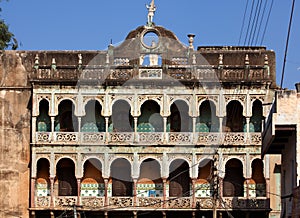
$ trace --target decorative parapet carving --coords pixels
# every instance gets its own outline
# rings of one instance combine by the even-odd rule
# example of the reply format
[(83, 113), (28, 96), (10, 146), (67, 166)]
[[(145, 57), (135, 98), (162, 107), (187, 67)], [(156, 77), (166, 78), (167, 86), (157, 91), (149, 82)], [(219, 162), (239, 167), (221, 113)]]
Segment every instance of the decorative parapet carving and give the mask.
[(241, 198), (223, 198), (223, 202), (224, 206), (228, 208), (243, 209), (263, 209), (265, 210), (270, 209), (270, 199), (264, 198), (255, 198), (251, 199)]
[(256, 145), (261, 146), (262, 144), (262, 134), (260, 133), (250, 133), (250, 144), (252, 145)]
[(50, 196), (46, 196), (42, 197), (35, 197), (35, 207), (41, 208), (50, 207)]
[(240, 133), (228, 133), (224, 134), (224, 145), (245, 145), (247, 141), (247, 133), (243, 133), (244, 132)]
[(214, 205), (213, 199), (211, 198), (196, 198), (196, 204), (197, 208), (202, 209), (212, 209)]
[(109, 203), (110, 207), (124, 208), (128, 207), (132, 207), (133, 205), (133, 198), (129, 197), (110, 197), (109, 199)]
[(100, 208), (104, 206), (104, 197), (81, 197), (82, 206), (86, 208)]
[(39, 143), (49, 143), (51, 140), (51, 133), (49, 132), (37, 132), (36, 135), (36, 142)]
[(130, 133), (132, 132), (128, 133), (109, 133), (109, 136), (110, 142), (115, 143), (132, 143), (134, 139), (134, 133)]
[(133, 73), (133, 69), (114, 69), (110, 70), (110, 72), (109, 79), (114, 80), (128, 80), (132, 78)]
[(55, 141), (58, 142), (78, 142), (78, 133), (66, 133), (58, 132), (56, 133), (55, 134)]
[(54, 203), (55, 207), (74, 207), (72, 206), (76, 205), (77, 201), (77, 197), (55, 197), (55, 199)]
[(192, 204), (191, 206), (192, 198), (188, 197), (182, 197), (180, 198), (174, 198), (176, 199), (169, 198), (168, 203), (168, 208), (175, 209), (182, 209), (191, 208)]
[(143, 198), (138, 198), (138, 206), (141, 207), (157, 208), (161, 208), (163, 205), (163, 200), (162, 198), (152, 197), (147, 197)]
[(162, 75), (163, 73), (162, 69), (139, 69), (139, 78), (142, 79), (162, 79)]
[(198, 133), (198, 137), (197, 144), (204, 145), (217, 145), (222, 143), (222, 135), (219, 133)]
[(191, 133), (186, 133), (174, 132), (172, 133), (168, 133), (168, 142), (171, 144), (191, 144), (193, 141), (193, 134)]
[(140, 133), (138, 134), (139, 138), (139, 143), (152, 144), (161, 144), (163, 141), (163, 133), (156, 133), (150, 132), (152, 133)]
[(103, 144), (105, 141), (105, 133), (81, 133), (81, 142), (84, 143), (101, 144)]

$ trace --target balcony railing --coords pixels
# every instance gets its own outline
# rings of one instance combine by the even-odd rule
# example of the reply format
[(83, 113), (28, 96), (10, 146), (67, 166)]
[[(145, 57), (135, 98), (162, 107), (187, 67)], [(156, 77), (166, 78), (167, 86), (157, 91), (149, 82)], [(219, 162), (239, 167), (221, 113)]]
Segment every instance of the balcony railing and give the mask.
[[(136, 208), (146, 208), (157, 209), (161, 208), (170, 209), (193, 209), (212, 210), (215, 204), (218, 210), (222, 210), (225, 208), (235, 210), (270, 210), (270, 199), (263, 197), (256, 198), (234, 197), (223, 197), (219, 198), (216, 202), (212, 197), (205, 197), (197, 198), (193, 199), (193, 197), (177, 197), (179, 198), (169, 197), (164, 201), (162, 197), (137, 197), (135, 202), (133, 197), (108, 197), (108, 205), (105, 205), (105, 197), (80, 197), (80, 203), (77, 202), (77, 197), (63, 196), (65, 197), (60, 196), (58, 197), (54, 197), (54, 208), (59, 209), (64, 209), (71, 208), (75, 205), (79, 206), (83, 209), (101, 210), (108, 209), (124, 209), (128, 210)], [(35, 197), (34, 207), (37, 208), (43, 208), (43, 209), (51, 207), (51, 199), (48, 195), (48, 197)]]
[(104, 65), (94, 66), (83, 66), (79, 69), (78, 66), (58, 66), (54, 68), (50, 66), (41, 66), (33, 71), (30, 76), (30, 80), (34, 82), (47, 82), (51, 81), (58, 82), (75, 82), (79, 81), (83, 82), (98, 81), (103, 81), (101, 82), (112, 80), (125, 82), (136, 77), (137, 74), (139, 79), (159, 79), (172, 78), (176, 80), (184, 81), (217, 82), (215, 81), (230, 82), (251, 82), (267, 81), (271, 80), (268, 66), (221, 66), (191, 65), (164, 65), (160, 67), (143, 67), (145, 66), (134, 67), (127, 64), (120, 66), (116, 65), (108, 66)]
[(251, 146), (261, 146), (262, 140), (261, 133), (228, 132), (224, 133), (213, 133), (215, 132), (207, 133), (175, 132), (162, 133), (164, 132), (139, 132), (135, 133), (131, 132), (108, 132), (110, 133), (100, 132), (91, 133), (83, 132), (52, 132), (54, 133), (46, 132), (36, 132), (35, 136), (34, 143), (39, 144), (63, 144), (96, 145), (106, 145), (110, 144), (133, 145), (179, 145), (183, 146), (188, 145), (199, 145), (203, 146), (216, 145), (229, 145), (236, 146), (240, 145)]

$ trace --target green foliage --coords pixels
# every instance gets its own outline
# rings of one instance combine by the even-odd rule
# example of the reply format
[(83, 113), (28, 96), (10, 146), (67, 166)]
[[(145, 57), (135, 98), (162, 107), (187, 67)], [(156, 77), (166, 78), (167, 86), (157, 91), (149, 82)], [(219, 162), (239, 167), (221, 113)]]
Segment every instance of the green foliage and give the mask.
[[(18, 43), (15, 37), (14, 38), (14, 34), (9, 31), (9, 27), (8, 26), (3, 19), (0, 19), (0, 50), (4, 50), (5, 49), (10, 48), (14, 50), (16, 50), (18, 47)], [(0, 7), (0, 11), (1, 13), (1, 9)], [(1, 0), (0, 1), (1, 3)]]

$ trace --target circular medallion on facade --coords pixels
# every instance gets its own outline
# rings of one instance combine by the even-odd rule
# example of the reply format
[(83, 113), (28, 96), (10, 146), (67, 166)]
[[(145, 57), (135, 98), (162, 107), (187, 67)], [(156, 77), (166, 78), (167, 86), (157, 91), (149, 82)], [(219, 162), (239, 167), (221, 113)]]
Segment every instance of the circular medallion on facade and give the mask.
[(149, 49), (154, 49), (158, 47), (159, 45), (160, 40), (158, 39), (160, 38), (159, 34), (156, 30), (152, 29), (151, 30), (147, 30), (142, 33), (141, 41), (144, 47), (148, 48)]

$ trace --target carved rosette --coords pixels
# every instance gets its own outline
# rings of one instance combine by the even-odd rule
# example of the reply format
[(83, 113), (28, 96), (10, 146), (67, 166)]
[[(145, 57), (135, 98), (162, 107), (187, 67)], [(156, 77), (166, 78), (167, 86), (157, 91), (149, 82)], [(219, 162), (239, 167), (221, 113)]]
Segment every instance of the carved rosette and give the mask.
[(37, 132), (36, 135), (36, 139), (37, 143), (49, 143), (50, 141), (50, 137), (51, 133), (45, 132)]
[(161, 143), (163, 138), (163, 137), (162, 133), (139, 133), (139, 142), (142, 143), (152, 144), (155, 143)]
[(209, 198), (197, 198), (196, 201), (196, 205), (201, 209), (212, 209), (214, 205), (213, 199)]
[(224, 145), (243, 145), (247, 142), (246, 141), (247, 138), (245, 133), (226, 133), (224, 136)]
[(109, 206), (110, 204), (112, 208), (113, 207), (124, 208), (133, 206), (133, 198), (127, 197), (113, 197), (109, 198)]
[(85, 143), (104, 143), (105, 137), (105, 133), (83, 133), (81, 134), (82, 138), (82, 142)]
[(157, 208), (161, 208), (163, 204), (163, 202), (162, 198), (152, 198), (148, 197), (146, 198), (140, 198), (138, 199), (139, 207), (144, 207)]
[(262, 144), (262, 138), (261, 133), (251, 133), (250, 136), (250, 141), (251, 145), (257, 145), (261, 146)]
[(50, 197), (48, 196), (46, 197), (36, 197), (35, 202), (35, 207), (44, 207), (42, 208), (46, 207), (49, 207), (50, 205)]
[(221, 134), (217, 133), (198, 133), (198, 140), (197, 144), (204, 145), (213, 145), (220, 144), (222, 140), (221, 141), (222, 137), (221, 139)]
[(83, 206), (89, 208), (99, 208), (104, 206), (104, 198), (96, 197), (83, 197), (81, 198), (82, 204)]
[(174, 209), (175, 209), (191, 208), (191, 198), (187, 198), (183, 197), (184, 198), (169, 199), (168, 203), (168, 207)]
[(75, 205), (76, 205), (77, 199), (77, 197), (56, 197), (55, 200), (55, 207), (71, 207)]
[(169, 136), (169, 143), (182, 144), (182, 143), (184, 144), (188, 144), (192, 143), (192, 141), (193, 137), (191, 133), (170, 133), (168, 134)]
[(78, 140), (78, 134), (76, 133), (56, 133), (55, 141), (56, 140), (58, 142), (77, 142)]
[(133, 137), (134, 139), (133, 135), (134, 137), (133, 133), (110, 133), (110, 138), (111, 142), (116, 143), (120, 143), (133, 142)]

